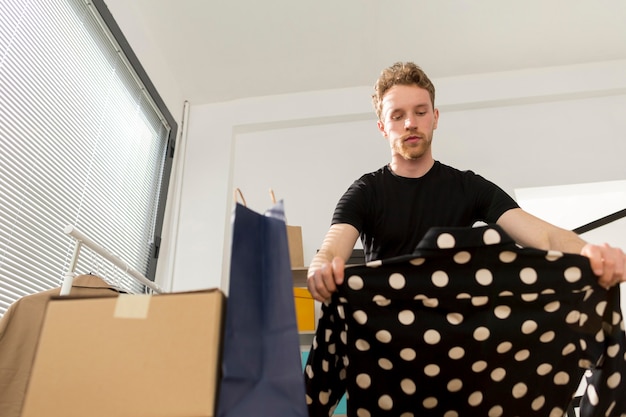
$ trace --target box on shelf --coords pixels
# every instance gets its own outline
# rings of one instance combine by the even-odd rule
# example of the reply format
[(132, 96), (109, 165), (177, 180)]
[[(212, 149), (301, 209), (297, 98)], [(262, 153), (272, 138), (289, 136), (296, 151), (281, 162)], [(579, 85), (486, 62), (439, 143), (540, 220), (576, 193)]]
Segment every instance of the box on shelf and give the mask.
[(48, 304), (21, 417), (108, 417), (113, 416), (214, 417), (220, 372), (222, 327), (225, 297), (219, 289), (203, 291), (154, 295), (123, 295), (111, 298), (80, 298), (65, 297), (51, 300)]
[(287, 236), (290, 259), (291, 267), (293, 268), (304, 267), (304, 257), (302, 235), (302, 231), (301, 226), (287, 225)]

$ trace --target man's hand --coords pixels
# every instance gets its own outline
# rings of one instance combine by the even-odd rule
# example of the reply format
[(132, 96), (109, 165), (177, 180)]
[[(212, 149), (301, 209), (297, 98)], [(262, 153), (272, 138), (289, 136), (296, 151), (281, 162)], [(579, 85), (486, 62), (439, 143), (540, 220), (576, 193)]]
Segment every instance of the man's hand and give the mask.
[(337, 286), (343, 284), (344, 276), (345, 261), (340, 257), (336, 257), (330, 262), (324, 262), (317, 268), (310, 270), (307, 279), (307, 286), (313, 298), (321, 302), (323, 302), (331, 297), (331, 294), (337, 290)]
[(598, 277), (599, 284), (607, 289), (622, 282), (626, 282), (626, 256), (621, 249), (612, 247), (607, 244), (600, 245), (586, 244), (581, 251), (581, 255), (585, 256), (589, 258), (591, 267), (593, 271)]

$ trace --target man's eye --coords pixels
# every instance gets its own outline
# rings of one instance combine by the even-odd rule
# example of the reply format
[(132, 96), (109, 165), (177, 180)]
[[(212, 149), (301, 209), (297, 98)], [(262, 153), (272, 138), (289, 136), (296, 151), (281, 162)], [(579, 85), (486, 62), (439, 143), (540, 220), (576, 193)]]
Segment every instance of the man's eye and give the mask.
[(425, 112), (417, 112), (415, 113), (419, 116), (423, 116), (427, 113)]

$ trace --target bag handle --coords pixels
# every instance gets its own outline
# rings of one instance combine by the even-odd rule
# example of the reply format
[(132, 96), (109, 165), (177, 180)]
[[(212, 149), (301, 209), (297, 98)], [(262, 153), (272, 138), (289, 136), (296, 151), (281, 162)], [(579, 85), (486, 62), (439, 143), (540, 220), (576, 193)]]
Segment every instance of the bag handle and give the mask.
[(240, 197), (242, 201), (243, 206), (247, 208), (247, 204), (242, 192), (239, 188), (235, 188), (234, 191), (233, 197), (235, 202), (238, 202), (238, 197)]
[[(239, 198), (240, 198), (244, 207), (247, 207), (247, 204), (242, 192), (237, 186), (234, 190), (233, 194), (233, 198), (235, 202), (238, 202)], [(270, 188), (269, 191), (272, 204), (276, 204), (276, 198), (273, 189)], [(286, 215), (285, 217), (285, 223), (286, 221)]]
[[(274, 192), (272, 188), (270, 188), (269, 191), (270, 196), (272, 203), (273, 204), (275, 205), (277, 201), (276, 202), (276, 198)], [(288, 224), (286, 215), (284, 214), (285, 223)]]

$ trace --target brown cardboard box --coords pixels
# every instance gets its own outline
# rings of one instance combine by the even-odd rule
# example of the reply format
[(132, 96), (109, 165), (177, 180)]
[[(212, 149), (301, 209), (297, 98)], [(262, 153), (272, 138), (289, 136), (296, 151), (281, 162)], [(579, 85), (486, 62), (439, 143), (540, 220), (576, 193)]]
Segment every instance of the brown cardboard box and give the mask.
[(302, 230), (300, 226), (287, 225), (287, 236), (290, 259), (291, 266), (292, 268), (303, 267), (304, 265), (304, 256), (302, 234)]
[(153, 295), (123, 295), (112, 298), (68, 298), (51, 300), (48, 305), (21, 417), (111, 417), (115, 416), (134, 417), (210, 417), (214, 415), (221, 358), (221, 340), (225, 297), (219, 289), (206, 291)]

